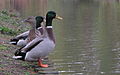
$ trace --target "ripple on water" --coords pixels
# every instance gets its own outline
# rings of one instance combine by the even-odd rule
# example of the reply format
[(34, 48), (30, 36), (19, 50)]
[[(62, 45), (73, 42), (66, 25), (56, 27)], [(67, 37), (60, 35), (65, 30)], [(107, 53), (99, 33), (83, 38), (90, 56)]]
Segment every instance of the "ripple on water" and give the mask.
[(62, 70), (57, 72), (59, 72), (59, 74), (66, 74), (64, 75), (71, 74), (75, 74), (77, 72), (75, 71), (68, 71)]
[(75, 73), (75, 75), (83, 75), (85, 73)]
[(118, 70), (114, 71), (112, 73), (120, 74), (120, 71)]

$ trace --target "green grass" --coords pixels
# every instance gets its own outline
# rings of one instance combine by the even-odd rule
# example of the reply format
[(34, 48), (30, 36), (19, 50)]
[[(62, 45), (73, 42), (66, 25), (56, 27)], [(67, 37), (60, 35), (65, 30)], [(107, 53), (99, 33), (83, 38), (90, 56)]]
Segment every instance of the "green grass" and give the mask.
[(1, 26), (0, 27), (0, 31), (2, 34), (15, 35), (19, 32), (17, 31), (16, 31), (7, 27)]
[(0, 45), (0, 50), (8, 50), (8, 47), (5, 45)]
[(22, 66), (24, 66), (28, 67), (30, 65), (26, 62), (21, 63)]
[(13, 35), (11, 36), (16, 35), (29, 29), (30, 27), (26, 25), (24, 24), (26, 23), (21, 22), (22, 18), (21, 18), (18, 16), (17, 16), (15, 12), (13, 13), (14, 12), (10, 13), (12, 12), (6, 10), (2, 10), (1, 12), (0, 10), (0, 33), (2, 34), (11, 35)]
[(18, 23), (18, 18), (11, 18), (14, 16), (18, 16), (14, 13), (10, 14), (7, 10), (2, 10), (0, 13), (0, 21), (3, 21), (9, 23), (13, 25), (19, 25), (17, 26), (21, 25)]
[(25, 72), (25, 75), (30, 75), (30, 73), (29, 72)]

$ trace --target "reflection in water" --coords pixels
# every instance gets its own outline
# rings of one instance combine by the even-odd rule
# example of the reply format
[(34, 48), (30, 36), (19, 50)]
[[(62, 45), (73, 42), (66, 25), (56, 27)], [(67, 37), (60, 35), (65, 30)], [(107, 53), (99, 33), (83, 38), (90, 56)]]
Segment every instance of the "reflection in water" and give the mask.
[[(44, 13), (48, 10), (55, 10), (60, 15), (64, 17), (63, 21), (57, 21), (57, 20), (53, 22), (56, 36), (57, 43), (55, 51), (49, 56), (50, 60), (53, 64), (54, 62), (53, 67), (50, 67), (49, 71), (53, 71), (53, 73), (59, 73), (63, 75), (111, 75), (115, 75), (120, 74), (120, 38), (119, 40), (120, 36), (119, 34), (120, 30), (120, 21), (120, 16), (119, 11), (120, 13), (120, 7), (119, 0), (58, 0), (34, 0), (36, 1), (30, 0), (1, 0), (0, 5), (1, 5), (0, 9), (6, 8), (7, 9), (14, 9), (19, 12), (20, 12), (21, 16), (40, 15), (44, 15)], [(46, 72), (49, 69), (45, 69)], [(4, 5), (7, 3), (9, 5)]]
[(0, 9), (4, 9), (13, 10), (15, 9), (17, 11), (22, 15), (20, 16), (32, 16), (30, 15), (35, 16), (41, 14), (42, 15), (46, 15), (44, 13), (46, 12), (47, 4), (47, 0), (34, 0), (36, 1), (30, 0), (0, 0), (0, 7), (1, 5)]

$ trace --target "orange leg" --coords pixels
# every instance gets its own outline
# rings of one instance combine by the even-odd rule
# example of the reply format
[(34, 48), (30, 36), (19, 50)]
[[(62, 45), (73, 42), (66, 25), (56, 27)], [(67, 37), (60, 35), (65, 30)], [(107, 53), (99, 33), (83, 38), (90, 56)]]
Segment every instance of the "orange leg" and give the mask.
[(42, 60), (40, 58), (38, 61), (38, 65), (41, 67), (47, 68), (48, 66), (48, 64), (42, 64)]

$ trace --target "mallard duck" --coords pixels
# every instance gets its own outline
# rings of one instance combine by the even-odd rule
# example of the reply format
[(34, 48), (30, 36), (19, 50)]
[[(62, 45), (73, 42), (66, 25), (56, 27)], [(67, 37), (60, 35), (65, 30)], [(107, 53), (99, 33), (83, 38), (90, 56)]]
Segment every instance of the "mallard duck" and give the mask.
[[(36, 16), (35, 19), (33, 18), (26, 19), (25, 22), (29, 22), (32, 27), (32, 28), (29, 32), (27, 39), (27, 43), (28, 43), (34, 39), (38, 36), (41, 36), (42, 30), (41, 24), (43, 21), (43, 17), (41, 16)], [(35, 21), (36, 23), (37, 24), (34, 23)]]
[[(41, 22), (43, 22), (43, 20), (44, 20), (42, 16), (37, 16), (36, 18), (34, 17), (29, 17), (23, 21), (26, 22), (33, 26), (34, 26), (36, 26), (31, 28), (34, 28), (21, 34), (10, 40), (10, 44), (16, 45), (22, 47), (23, 47), (27, 44), (28, 38), (30, 39), (34, 39), (33, 38), (34, 33), (33, 35), (28, 33), (30, 33), (30, 31), (33, 31), (35, 27), (37, 29), (38, 28), (42, 34)], [(36, 20), (36, 21), (35, 22), (35, 20)], [(35, 24), (36, 24), (37, 25), (35, 25)], [(28, 36), (29, 34), (29, 37)], [(30, 38), (30, 37), (31, 37), (32, 38)]]
[(21, 52), (16, 52), (14, 57), (13, 58), (22, 60), (31, 61), (38, 61), (38, 65), (41, 67), (48, 67), (48, 65), (46, 64), (42, 64), (42, 59), (44, 59), (44, 57), (48, 55), (52, 50), (53, 52), (53, 50), (55, 46), (55, 39), (53, 34), (52, 23), (53, 19), (57, 19), (55, 18), (59, 19), (63, 19), (60, 17), (58, 17), (54, 11), (49, 11), (46, 15), (46, 26), (42, 27), (43, 31), (43, 32), (42, 36), (39, 36), (37, 37), (29, 43), (23, 48), (22, 47)]

